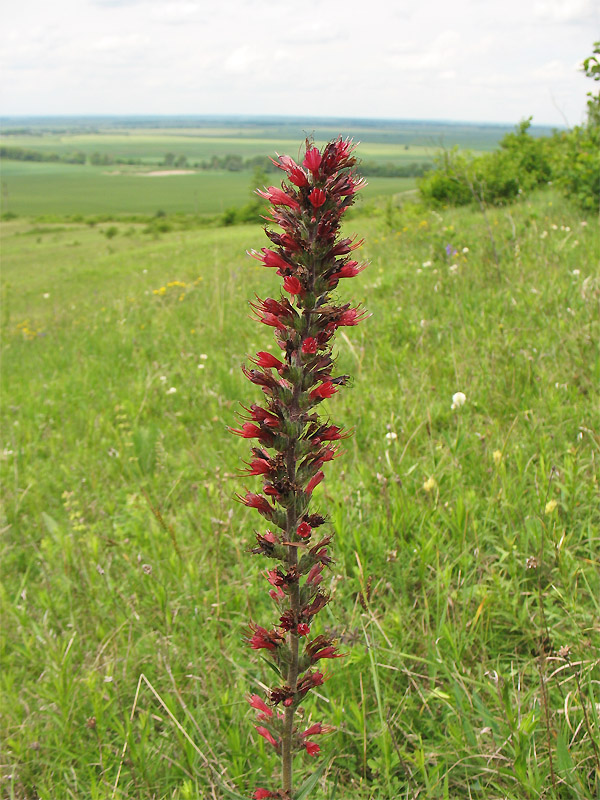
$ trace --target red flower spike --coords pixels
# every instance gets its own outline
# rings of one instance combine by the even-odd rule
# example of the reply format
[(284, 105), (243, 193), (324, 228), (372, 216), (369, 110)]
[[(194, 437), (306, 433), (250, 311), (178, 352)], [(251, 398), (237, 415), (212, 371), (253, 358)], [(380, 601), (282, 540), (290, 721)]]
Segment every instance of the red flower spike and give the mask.
[[(333, 562), (327, 550), (332, 538), (324, 534), (316, 544), (314, 531), (326, 522), (325, 516), (308, 510), (314, 490), (324, 479), (323, 465), (337, 457), (337, 448), (327, 445), (350, 435), (337, 426), (320, 421), (317, 406), (347, 384), (350, 376), (334, 373), (333, 338), (339, 327), (356, 325), (368, 315), (359, 307), (333, 299), (332, 293), (342, 279), (354, 277), (366, 267), (350, 255), (362, 242), (340, 235), (342, 217), (363, 182), (352, 172), (355, 162), (352, 142), (339, 137), (320, 149), (307, 141), (305, 154), (299, 161), (282, 154), (272, 161), (284, 173), (281, 188), (270, 186), (257, 193), (271, 204), (263, 219), (280, 227), (276, 230), (266, 229), (269, 245), (249, 254), (280, 277), (283, 291), (276, 298), (256, 299), (250, 305), (257, 320), (274, 330), (274, 340), (283, 353), (260, 350), (243, 369), (247, 379), (262, 390), (264, 402), (246, 409), (236, 435), (253, 440), (246, 474), (264, 478), (261, 492), (248, 492), (238, 500), (261, 513), (276, 532), (256, 533), (250, 552), (272, 559), (276, 566), (266, 572), (269, 593), (276, 603), (278, 622), (270, 630), (252, 623), (247, 642), (252, 649), (267, 650), (281, 672), (281, 687), (268, 689), (269, 706), (256, 694), (248, 699), (257, 714), (256, 732), (281, 754), (303, 747), (311, 757), (321, 752), (311, 737), (328, 731), (328, 727), (316, 722), (301, 733), (295, 713), (307, 693), (324, 682), (324, 675), (309, 665), (341, 656), (331, 638), (319, 634), (310, 640), (312, 621), (331, 599), (320, 587), (325, 567)], [(289, 768), (284, 766), (282, 788), (272, 789), (255, 788), (252, 800), (291, 800), (294, 781)], [(305, 637), (299, 652), (298, 637)], [(272, 710), (281, 703), (281, 712)]]
[(309, 199), (312, 205), (315, 209), (321, 207), (325, 203), (327, 198), (325, 192), (319, 188), (315, 188), (309, 195)]

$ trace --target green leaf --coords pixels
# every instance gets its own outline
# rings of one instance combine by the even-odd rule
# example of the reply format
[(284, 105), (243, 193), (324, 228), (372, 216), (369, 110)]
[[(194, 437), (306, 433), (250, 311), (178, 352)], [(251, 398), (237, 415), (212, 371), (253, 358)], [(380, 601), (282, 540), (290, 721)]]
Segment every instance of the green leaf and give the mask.
[(320, 765), (302, 784), (294, 795), (294, 800), (303, 800), (308, 797), (309, 794), (315, 786), (327, 767), (328, 766), (328, 762), (324, 760)]
[(263, 656), (259, 656), (281, 679), (282, 675), (282, 674), (278, 667), (271, 661), (267, 658)]

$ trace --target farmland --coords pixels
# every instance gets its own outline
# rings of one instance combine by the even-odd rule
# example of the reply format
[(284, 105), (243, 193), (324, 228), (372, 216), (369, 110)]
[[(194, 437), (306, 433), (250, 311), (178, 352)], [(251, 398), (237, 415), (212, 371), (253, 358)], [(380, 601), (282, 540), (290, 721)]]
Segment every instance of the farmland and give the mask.
[[(248, 203), (253, 171), (248, 169), (202, 171), (199, 166), (215, 157), (238, 156), (243, 160), (261, 158), (265, 161), (276, 152), (296, 152), (303, 136), (313, 133), (320, 144), (331, 131), (321, 122), (312, 129), (305, 124), (237, 125), (233, 122), (197, 127), (160, 127), (161, 120), (149, 121), (147, 127), (119, 128), (115, 122), (51, 121), (31, 123), (26, 121), (4, 121), (3, 144), (9, 148), (22, 148), (48, 157), (51, 153), (62, 158), (77, 154), (88, 161), (95, 153), (107, 160), (106, 165), (5, 160), (2, 169), (2, 211), (20, 215), (110, 215), (153, 214), (158, 211), (206, 215), (222, 213), (226, 208)], [(366, 126), (356, 122), (350, 131), (361, 141), (358, 154), (363, 161), (376, 165), (408, 165), (412, 163), (430, 163), (440, 147), (460, 144), (475, 151), (491, 149), (507, 129), (493, 126), (467, 126), (436, 124), (407, 125), (394, 128)], [(388, 178), (372, 175), (363, 199), (392, 195), (415, 188), (413, 178)], [(168, 153), (174, 161), (182, 157), (190, 174), (140, 178), (142, 174), (168, 168), (163, 164)], [(136, 163), (123, 164), (127, 159)]]
[[(276, 276), (244, 253), (267, 244), (260, 224), (221, 225), (221, 210), (249, 201), (250, 173), (205, 172), (171, 177), (110, 176), (89, 165), (7, 162), (2, 173), (17, 217), (2, 222), (2, 540), (2, 756), (0, 795), (16, 800), (143, 798), (197, 800), (249, 793), (277, 770), (277, 758), (254, 730), (245, 697), (270, 682), (265, 667), (244, 644), (249, 619), (268, 620), (274, 614), (257, 563), (249, 553), (257, 520), (233, 496), (254, 480), (238, 476), (248, 447), (225, 430), (258, 395), (240, 373), (248, 354), (273, 347), (269, 330), (250, 319), (247, 302), (277, 292)], [(338, 637), (345, 653), (306, 710), (337, 729), (321, 743), (327, 768), (314, 800), (422, 798), (594, 800), (599, 788), (600, 543), (598, 501), (599, 239), (596, 215), (583, 213), (552, 188), (534, 192), (503, 208), (427, 209), (402, 192), (411, 184), (383, 178), (346, 221), (346, 233), (366, 238), (360, 253), (370, 267), (338, 289), (343, 301), (363, 302), (373, 317), (338, 338), (338, 369), (353, 376), (353, 386), (324, 402), (333, 422), (355, 430), (314, 496), (335, 531), (335, 560), (323, 583), (333, 596), (320, 625)], [(211, 154), (290, 151), (289, 140), (261, 140), (264, 150), (243, 151), (243, 137)], [(402, 157), (404, 145), (373, 141), (364, 152), (372, 159)], [(169, 213), (211, 214), (203, 228), (176, 222)], [(155, 165), (168, 143), (162, 141), (146, 163)], [(163, 228), (150, 221), (158, 208), (167, 212)], [(314, 769), (309, 757), (297, 759), (299, 773)], [(456, 392), (465, 393), (465, 404), (452, 408)]]

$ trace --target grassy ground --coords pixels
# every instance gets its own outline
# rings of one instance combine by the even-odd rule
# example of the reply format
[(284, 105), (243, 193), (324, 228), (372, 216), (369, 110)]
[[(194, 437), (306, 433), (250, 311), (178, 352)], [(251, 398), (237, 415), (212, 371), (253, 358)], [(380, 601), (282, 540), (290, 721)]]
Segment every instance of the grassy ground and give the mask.
[[(326, 582), (335, 597), (320, 623), (338, 632), (348, 656), (330, 667), (331, 676), (306, 712), (338, 729), (323, 745), (328, 767), (315, 800), (594, 798), (600, 789), (599, 737), (600, 591), (598, 488), (598, 229), (553, 193), (483, 216), (468, 209), (435, 213), (408, 207), (353, 218), (347, 224), (365, 240), (370, 269), (340, 287), (343, 298), (363, 300), (374, 316), (338, 340), (340, 370), (354, 375), (354, 386), (325, 403), (334, 421), (357, 430), (314, 495), (335, 529), (335, 564)], [(223, 783), (244, 794), (267, 783), (277, 761), (255, 733), (244, 696), (270, 679), (242, 642), (249, 618), (268, 625), (273, 616), (259, 564), (246, 553), (257, 519), (231, 498), (246, 482), (235, 475), (248, 448), (225, 431), (239, 406), (258, 397), (239, 370), (247, 354), (269, 346), (269, 330), (249, 320), (247, 300), (274, 292), (273, 275), (245, 257), (244, 250), (266, 244), (262, 230), (250, 226), (174, 232), (150, 241), (136, 225), (119, 225), (112, 240), (86, 225), (38, 225), (20, 220), (3, 224), (2, 517), (2, 796), (23, 800), (65, 798), (223, 798)], [(451, 410), (453, 393), (465, 393), (465, 405)], [(298, 759), (300, 775), (315, 767)]]

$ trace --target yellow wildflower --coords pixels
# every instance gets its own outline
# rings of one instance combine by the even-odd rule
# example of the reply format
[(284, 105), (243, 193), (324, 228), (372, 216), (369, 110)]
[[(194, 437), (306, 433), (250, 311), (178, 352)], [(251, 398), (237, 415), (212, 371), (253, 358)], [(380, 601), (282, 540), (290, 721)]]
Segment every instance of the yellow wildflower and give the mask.
[(502, 459), (502, 452), (499, 450), (494, 450), (492, 456), (493, 456), (493, 460), (495, 465), (499, 465), (501, 463)]
[(558, 504), (556, 500), (552, 499), (547, 502), (545, 508), (545, 514), (548, 515), (552, 514), (555, 510), (556, 509)]
[(437, 483), (434, 477), (429, 477), (423, 484), (423, 488), (425, 492), (429, 493), (433, 491), (437, 487)]

